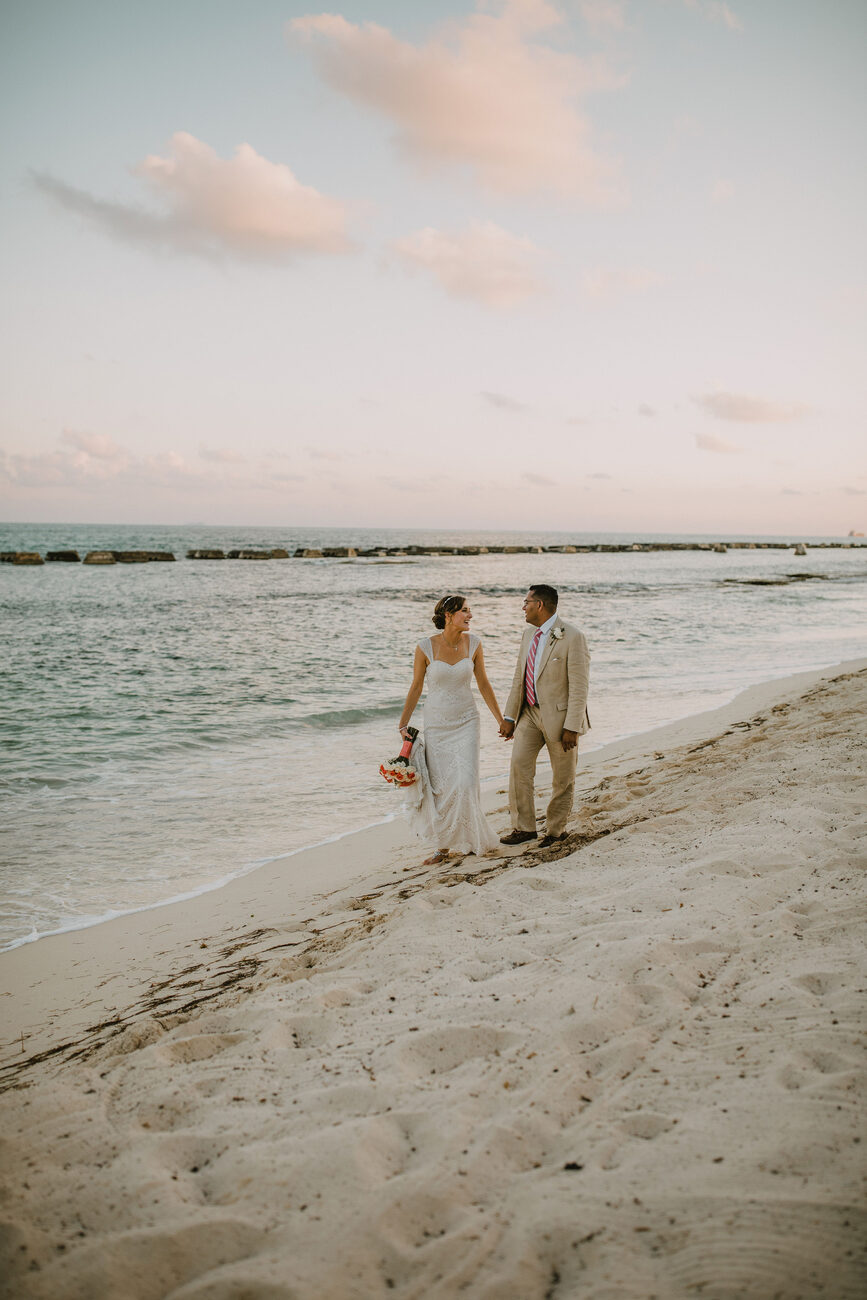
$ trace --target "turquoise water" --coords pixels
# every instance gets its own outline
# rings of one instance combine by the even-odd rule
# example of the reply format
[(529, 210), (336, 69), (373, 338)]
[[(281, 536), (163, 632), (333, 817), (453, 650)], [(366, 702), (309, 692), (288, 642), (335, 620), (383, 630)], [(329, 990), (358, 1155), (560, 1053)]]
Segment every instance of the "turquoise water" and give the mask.
[[(810, 550), (806, 558), (782, 551), (436, 557), (395, 561), (311, 560), (196, 562), (181, 558), (190, 547), (282, 547), (411, 542), (447, 545), (518, 541), (539, 545), (585, 541), (577, 535), (365, 533), (361, 530), (185, 529), (9, 525), (0, 527), (0, 549), (173, 549), (178, 563), (102, 567), (56, 564), (31, 569), (0, 565), (0, 622), (2, 645), (0, 942), (6, 945), (204, 889), (265, 861), (390, 815), (395, 794), (378, 776), (378, 763), (398, 747), (396, 724), (408, 683), (414, 643), (431, 629), (429, 612), (442, 593), (459, 591), (469, 598), (497, 694), (503, 704), (522, 627), (521, 598), (530, 581), (549, 581), (560, 587), (562, 616), (584, 628), (593, 653), (590, 744), (595, 745), (719, 704), (752, 682), (863, 655), (867, 620), (867, 550)], [(483, 776), (501, 777), (509, 757), (483, 705)], [(810, 572), (815, 578), (779, 586), (752, 586), (744, 580)]]

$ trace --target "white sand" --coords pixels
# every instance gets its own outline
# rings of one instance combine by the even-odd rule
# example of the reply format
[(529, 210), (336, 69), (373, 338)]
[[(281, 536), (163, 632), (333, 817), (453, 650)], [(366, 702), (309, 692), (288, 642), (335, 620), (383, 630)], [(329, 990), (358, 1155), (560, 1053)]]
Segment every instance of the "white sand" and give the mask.
[(387, 1296), (500, 1300), (853, 1297), (867, 1293), (858, 1087), (864, 1073), (856, 1020), (864, 970), (858, 899), (865, 860), (864, 745), (867, 668), (861, 663), (757, 687), (726, 708), (582, 758), (583, 797), (564, 856), (533, 851), (424, 871), (401, 823), (380, 827), (259, 871), (214, 894), (4, 953), (5, 1082), (20, 1084), (2, 1098), (5, 1296), (63, 1300), (338, 1300)]

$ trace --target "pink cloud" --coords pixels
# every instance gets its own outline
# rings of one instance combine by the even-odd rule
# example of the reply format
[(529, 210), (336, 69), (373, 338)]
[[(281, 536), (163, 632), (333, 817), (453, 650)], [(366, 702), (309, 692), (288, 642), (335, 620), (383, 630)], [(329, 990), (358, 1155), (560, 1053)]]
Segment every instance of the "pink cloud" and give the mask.
[(239, 453), (230, 449), (218, 448), (213, 449), (201, 444), (199, 450), (199, 454), (202, 459), (216, 463), (232, 464), (233, 463), (245, 463), (247, 458)]
[(300, 483), (306, 482), (306, 476), (295, 473), (281, 472), (270, 474), (271, 481), (278, 484), (288, 484), (292, 485)]
[(346, 460), (346, 454), (326, 448), (312, 445), (308, 445), (305, 450), (310, 458), (318, 460), (333, 462), (341, 462)]
[[(217, 455), (207, 467), (191, 462), (174, 450), (157, 451), (147, 455), (134, 454), (106, 439), (118, 452), (107, 459), (80, 449), (63, 434), (53, 450), (33, 453), (9, 453), (0, 448), (0, 484), (10, 499), (23, 503), (32, 501), (47, 492), (58, 508), (80, 509), (113, 510), (118, 502), (138, 502), (148, 495), (160, 504), (186, 499), (189, 504), (238, 499), (238, 493), (284, 500), (296, 492), (303, 493), (307, 476), (289, 471), (278, 471), (263, 462), (253, 471), (239, 468), (242, 457)], [(99, 438), (103, 435), (80, 435), (81, 441)], [(320, 477), (316, 482), (317, 489), (324, 485)]]
[(441, 492), (445, 486), (453, 482), (448, 475), (422, 475), (417, 477), (388, 475), (381, 477), (380, 482), (393, 491), (412, 495), (416, 493), (429, 493), (433, 491)]
[(714, 418), (735, 422), (758, 423), (771, 423), (791, 421), (809, 413), (810, 408), (804, 404), (777, 403), (746, 395), (720, 391), (694, 396), (693, 401)]
[(130, 466), (132, 476), (138, 481), (162, 487), (170, 488), (206, 482), (208, 478), (199, 469), (189, 464), (184, 457), (174, 452), (164, 452), (155, 454), (133, 461)]
[(429, 41), (418, 46), (399, 39), (387, 29), (370, 22), (360, 26), (334, 14), (307, 15), (289, 23), (288, 33), (311, 42), (319, 73), (340, 92), (383, 113), (397, 125), (399, 147), (418, 162), (466, 165), (486, 187), (499, 192), (518, 193), (542, 190), (571, 195), (590, 205), (604, 205), (620, 197), (622, 188), (616, 163), (603, 158), (592, 145), (589, 124), (579, 105), (588, 93), (625, 84), (600, 55), (583, 58), (539, 42), (536, 34), (562, 21), (557, 10), (540, 0), (512, 1), (496, 15), (478, 12), (443, 25)]
[(695, 435), (696, 446), (701, 450), (722, 454), (738, 454), (743, 451), (742, 447), (711, 434), (699, 433)]
[(238, 146), (232, 160), (221, 160), (213, 149), (186, 132), (178, 132), (170, 139), (170, 157), (148, 156), (136, 171), (169, 198), (176, 220), (229, 247), (250, 252), (301, 250), (326, 252), (346, 251), (346, 205), (300, 183), (287, 165), (271, 162), (245, 143)]
[(239, 145), (232, 160), (221, 159), (211, 147), (182, 131), (172, 136), (167, 156), (150, 155), (134, 170), (163, 200), (164, 208), (159, 213), (103, 200), (49, 176), (35, 176), (35, 184), (64, 207), (83, 215), (116, 237), (133, 242), (207, 256), (226, 253), (253, 258), (280, 258), (299, 252), (340, 253), (351, 247), (346, 231), (348, 212), (347, 205), (299, 182), (287, 165), (269, 161), (247, 144)]
[(79, 432), (65, 429), (61, 434), (61, 441), (96, 459), (108, 461), (117, 461), (126, 459), (127, 453), (108, 435)]
[(529, 240), (512, 235), (491, 222), (474, 222), (463, 233), (451, 234), (431, 228), (425, 228), (395, 243), (392, 247), (405, 264), (422, 268), (431, 272), (449, 296), (473, 299), (493, 308), (508, 308), (541, 291), (543, 286), (532, 265), (540, 250)]
[(481, 396), (492, 405), (499, 409), (515, 412), (524, 411), (528, 409), (525, 403), (506, 395), (495, 392), (487, 391), (482, 391)]
[(85, 434), (64, 431), (59, 438), (62, 445), (51, 451), (31, 454), (16, 453), (4, 454), (0, 460), (0, 478), (20, 487), (51, 487), (90, 488), (112, 484), (148, 484), (169, 488), (214, 480), (187, 462), (184, 457), (173, 451), (154, 453), (143, 457), (132, 454), (105, 435)]
[(27, 455), (0, 450), (0, 478), (13, 485), (26, 488), (37, 487), (73, 486), (95, 477), (95, 473), (87, 471), (92, 462), (82, 455), (63, 450)]
[(109, 482), (123, 475), (132, 463), (132, 457), (109, 436), (66, 429), (60, 435), (59, 446), (49, 451), (29, 454), (0, 452), (0, 479), (20, 487), (75, 487)]

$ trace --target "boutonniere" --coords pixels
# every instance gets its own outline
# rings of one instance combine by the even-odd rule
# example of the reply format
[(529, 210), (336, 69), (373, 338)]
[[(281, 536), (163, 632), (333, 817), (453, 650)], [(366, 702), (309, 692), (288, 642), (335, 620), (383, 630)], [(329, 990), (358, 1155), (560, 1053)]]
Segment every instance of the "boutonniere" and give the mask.
[(551, 636), (553, 640), (558, 640), (562, 638), (564, 629), (560, 626), (556, 626), (552, 629)]

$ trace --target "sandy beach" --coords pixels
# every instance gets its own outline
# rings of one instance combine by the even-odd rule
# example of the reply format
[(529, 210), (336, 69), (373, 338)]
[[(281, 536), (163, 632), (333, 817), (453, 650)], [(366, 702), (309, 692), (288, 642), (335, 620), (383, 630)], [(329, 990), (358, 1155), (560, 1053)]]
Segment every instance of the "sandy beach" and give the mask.
[[(854, 1297), (866, 1292), (860, 994), (862, 990), (866, 664), (864, 660), (755, 686), (729, 705), (580, 757), (576, 808), (565, 844), (421, 868), (423, 854), (399, 819), (264, 867), (210, 894), (39, 941), (2, 954), (3, 1296), (65, 1300), (363, 1300), (383, 1296), (501, 1300)], [(493, 827), (509, 827), (501, 786), (485, 796)]]

